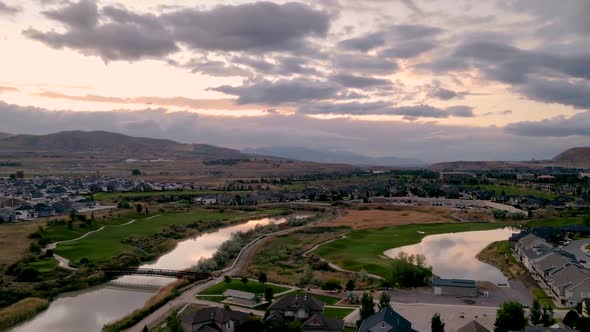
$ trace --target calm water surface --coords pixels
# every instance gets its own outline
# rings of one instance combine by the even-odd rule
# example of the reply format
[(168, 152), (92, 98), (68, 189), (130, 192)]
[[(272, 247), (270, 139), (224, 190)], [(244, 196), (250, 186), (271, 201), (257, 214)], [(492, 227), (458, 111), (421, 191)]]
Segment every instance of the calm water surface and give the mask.
[[(105, 324), (114, 321), (143, 306), (146, 301), (154, 294), (150, 292), (115, 289), (104, 286), (94, 288), (61, 296), (50, 304), (49, 308), (32, 320), (18, 326), (11, 331), (16, 332), (91, 332), (100, 331)], [(221, 229), (179, 242), (175, 249), (162, 256), (155, 262), (140, 266), (147, 268), (170, 269), (186, 269), (196, 265), (201, 258), (210, 258), (222, 243), (230, 238), (232, 233), (249, 230), (259, 225), (277, 224), (285, 222), (286, 218), (264, 218), (249, 221), (241, 224)], [(115, 280), (119, 282), (158, 285), (164, 285), (175, 280), (168, 278), (136, 276), (126, 276)]]
[(496, 241), (506, 240), (517, 231), (508, 228), (503, 229), (431, 235), (427, 236), (418, 244), (391, 249), (384, 252), (387, 257), (394, 258), (402, 252), (410, 254), (420, 254), (426, 256), (426, 263), (433, 267), (433, 273), (443, 278), (455, 278), (488, 281), (498, 284), (506, 284), (508, 281), (501, 271), (493, 266), (478, 260), (476, 256), (479, 252), (489, 244)]

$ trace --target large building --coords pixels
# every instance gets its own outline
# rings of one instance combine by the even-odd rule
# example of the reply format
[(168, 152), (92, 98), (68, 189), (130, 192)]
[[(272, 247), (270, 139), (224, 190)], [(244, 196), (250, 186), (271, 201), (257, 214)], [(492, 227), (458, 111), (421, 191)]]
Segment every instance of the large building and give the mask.
[(467, 297), (476, 297), (478, 293), (475, 281), (473, 280), (451, 279), (441, 279), (440, 278), (432, 280), (434, 294), (442, 296)]

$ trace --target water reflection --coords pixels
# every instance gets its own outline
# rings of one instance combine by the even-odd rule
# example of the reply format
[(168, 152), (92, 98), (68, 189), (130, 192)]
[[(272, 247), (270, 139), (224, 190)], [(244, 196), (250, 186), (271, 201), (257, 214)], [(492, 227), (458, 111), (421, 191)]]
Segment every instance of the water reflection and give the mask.
[(507, 283), (507, 279), (500, 270), (488, 264), (479, 261), (476, 256), (479, 252), (489, 244), (496, 241), (507, 240), (515, 231), (508, 228), (495, 230), (453, 233), (426, 236), (419, 244), (402, 247), (388, 250), (384, 253), (387, 257), (394, 258), (402, 252), (410, 254), (420, 254), (426, 256), (426, 263), (432, 266), (434, 274), (444, 278), (453, 278), (470, 279), (488, 281), (498, 284), (503, 283)]
[[(21, 325), (12, 330), (12, 332), (61, 332), (100, 331), (105, 324), (114, 321), (143, 306), (146, 300), (151, 297), (154, 293), (133, 291), (101, 287), (95, 288), (62, 296), (50, 304), (49, 308), (32, 320)], [(262, 218), (199, 235), (193, 238), (179, 242), (175, 248), (152, 263), (142, 265), (143, 268), (172, 269), (187, 269), (197, 264), (200, 258), (210, 258), (222, 243), (230, 238), (233, 233), (252, 229), (259, 225), (278, 224), (286, 222), (286, 218)], [(171, 278), (136, 276), (125, 276), (115, 280), (119, 282), (137, 284), (165, 285), (175, 280)]]

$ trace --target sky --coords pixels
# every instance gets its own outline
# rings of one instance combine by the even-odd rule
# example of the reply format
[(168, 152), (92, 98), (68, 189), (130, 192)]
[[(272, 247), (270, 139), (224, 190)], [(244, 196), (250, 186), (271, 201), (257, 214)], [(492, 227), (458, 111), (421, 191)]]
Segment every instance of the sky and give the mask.
[(137, 136), (174, 139), (182, 142), (210, 144), (240, 149), (273, 146), (294, 146), (321, 150), (348, 151), (373, 156), (416, 158), (429, 162), (460, 160), (524, 160), (550, 158), (568, 148), (590, 144), (590, 0), (363, 0), (270, 1), (86, 0), (0, 0), (0, 132), (42, 134), (66, 130), (106, 130)]

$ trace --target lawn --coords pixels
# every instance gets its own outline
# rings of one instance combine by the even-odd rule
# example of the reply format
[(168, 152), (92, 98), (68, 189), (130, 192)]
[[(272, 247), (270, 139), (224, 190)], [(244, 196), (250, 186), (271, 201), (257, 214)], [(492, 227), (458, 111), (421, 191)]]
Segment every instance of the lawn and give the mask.
[(52, 243), (54, 242), (68, 240), (77, 238), (90, 231), (95, 230), (103, 226), (118, 225), (126, 223), (134, 219), (144, 219), (150, 217), (150, 215), (132, 213), (121, 216), (103, 219), (98, 219), (93, 223), (84, 225), (84, 227), (80, 227), (83, 223), (77, 222), (73, 225), (72, 229), (68, 229), (67, 221), (62, 225), (55, 225), (44, 228), (41, 233), (43, 237), (47, 239)]
[(515, 185), (514, 186), (494, 185), (473, 185), (469, 187), (476, 188), (480, 188), (481, 190), (494, 191), (498, 196), (503, 192), (509, 196), (532, 196), (551, 200), (555, 198), (555, 194), (550, 192), (527, 188)]
[(50, 272), (55, 270), (59, 264), (58, 261), (52, 258), (47, 258), (49, 259), (44, 259), (42, 260), (29, 263), (27, 265), (34, 267), (41, 273), (45, 273)]
[(317, 294), (300, 291), (296, 291), (292, 293), (289, 294), (292, 294), (305, 295), (313, 297), (321, 301), (327, 305), (333, 305), (340, 301), (342, 299), (341, 298), (324, 295)]
[(239, 279), (232, 279), (229, 284), (224, 281), (210, 287), (199, 293), (202, 295), (216, 295), (223, 294), (226, 290), (231, 289), (235, 290), (248, 292), (256, 294), (264, 294), (266, 288), (270, 288), (273, 289), (275, 294), (281, 293), (288, 290), (288, 288), (278, 286), (269, 284), (260, 284), (258, 281), (250, 280), (245, 284)]
[(533, 296), (538, 300), (542, 307), (548, 307), (555, 308), (555, 306), (553, 302), (543, 289), (539, 288), (537, 288), (532, 290)]
[(340, 308), (325, 307), (324, 311), (324, 315), (325, 317), (342, 319), (344, 318), (354, 311), (356, 309)]
[(84, 257), (95, 263), (103, 263), (131, 249), (131, 246), (120, 242), (131, 236), (148, 236), (158, 233), (172, 225), (187, 225), (194, 222), (216, 220), (223, 220), (225, 221), (252, 218), (267, 213), (273, 212), (275, 210), (262, 211), (258, 211), (250, 213), (239, 213), (239, 211), (230, 211), (223, 213), (218, 212), (215, 210), (206, 210), (197, 212), (163, 214), (151, 219), (138, 219), (133, 224), (117, 227), (108, 227), (81, 240), (59, 244), (55, 250), (56, 253), (71, 260), (73, 262), (77, 262)]
[(505, 223), (452, 223), (447, 224), (411, 225), (379, 229), (353, 231), (347, 234), (345, 238), (327, 243), (319, 247), (315, 252), (325, 259), (336, 264), (345, 269), (355, 271), (363, 270), (388, 278), (391, 260), (383, 255), (384, 251), (390, 249), (418, 243), (426, 236), (436, 234), (472, 231), (489, 230), (509, 226)]
[(570, 217), (566, 218), (559, 218), (539, 220), (533, 220), (526, 223), (525, 225), (529, 227), (560, 227), (575, 224), (583, 224), (584, 222), (583, 217)]

